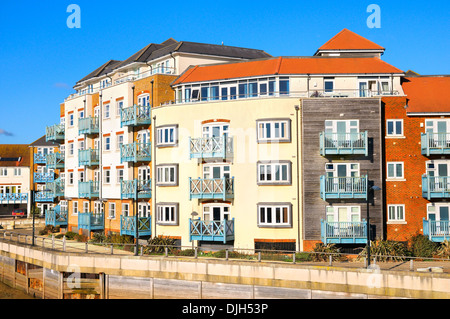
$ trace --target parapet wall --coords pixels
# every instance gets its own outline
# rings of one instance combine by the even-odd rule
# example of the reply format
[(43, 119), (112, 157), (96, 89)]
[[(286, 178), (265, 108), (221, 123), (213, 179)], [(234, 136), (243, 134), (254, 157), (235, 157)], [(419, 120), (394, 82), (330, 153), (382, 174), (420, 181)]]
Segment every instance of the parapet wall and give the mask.
[(135, 299), (153, 298), (158, 299), (178, 298), (201, 299), (214, 298), (227, 299), (295, 298), (304, 299), (329, 297), (362, 298), (450, 298), (450, 275), (443, 273), (422, 273), (402, 271), (390, 271), (301, 265), (263, 262), (259, 263), (233, 260), (224, 261), (207, 259), (160, 257), (151, 257), (61, 253), (9, 243), (0, 242), (0, 279), (11, 286), (22, 289), (41, 298), (83, 298), (87, 297), (111, 299), (131, 296)]

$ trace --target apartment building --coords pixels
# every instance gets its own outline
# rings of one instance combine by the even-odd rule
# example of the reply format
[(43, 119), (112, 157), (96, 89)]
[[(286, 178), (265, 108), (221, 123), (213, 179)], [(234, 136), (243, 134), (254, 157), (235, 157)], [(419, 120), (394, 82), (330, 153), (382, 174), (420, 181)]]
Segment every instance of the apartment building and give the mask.
[(67, 225), (69, 230), (89, 235), (94, 231), (111, 232), (135, 236), (134, 216), (139, 215), (139, 237), (150, 236), (152, 190), (151, 186), (152, 168), (152, 141), (150, 132), (152, 125), (151, 107), (171, 103), (175, 98), (174, 92), (170, 85), (189, 65), (239, 61), (271, 56), (261, 50), (179, 41), (169, 39), (160, 44), (150, 44), (123, 61), (111, 60), (78, 81), (74, 87), (77, 92), (66, 98), (60, 108), (61, 122), (46, 129), (46, 140), (61, 143), (62, 152), (58, 153), (58, 162), (63, 168), (65, 177), (64, 198), (56, 208), (57, 211), (68, 211)]
[(31, 164), (30, 155), (30, 150), (27, 145), (17, 144), (0, 144), (0, 215), (10, 215), (14, 209), (23, 209), (29, 214), (31, 206), (30, 195), (31, 184), (30, 169)]
[(345, 29), (319, 49), (313, 57), (281, 57), (242, 62), (191, 67), (172, 84), (176, 94), (176, 103), (154, 108), (153, 138), (156, 142), (153, 161), (155, 174), (152, 208), (156, 218), (154, 234), (162, 234), (178, 238), (183, 246), (195, 242), (200, 245), (219, 244), (243, 248), (311, 249), (318, 242), (348, 245), (364, 245), (367, 241), (367, 212), (370, 207), (370, 221), (373, 237), (384, 237), (383, 218), (383, 194), (370, 191), (383, 185), (382, 111), (381, 100), (383, 96), (403, 96), (401, 81), (404, 72), (381, 60), (383, 48)]
[(402, 84), (406, 97), (383, 97), (382, 101), (385, 111), (384, 133), (386, 152), (385, 166), (386, 174), (386, 218), (387, 238), (392, 240), (407, 241), (417, 234), (424, 234), (432, 241), (441, 242), (445, 239), (449, 239), (449, 196), (448, 171), (450, 148), (450, 107), (448, 99), (441, 93), (450, 89), (450, 76), (409, 76), (404, 78)]

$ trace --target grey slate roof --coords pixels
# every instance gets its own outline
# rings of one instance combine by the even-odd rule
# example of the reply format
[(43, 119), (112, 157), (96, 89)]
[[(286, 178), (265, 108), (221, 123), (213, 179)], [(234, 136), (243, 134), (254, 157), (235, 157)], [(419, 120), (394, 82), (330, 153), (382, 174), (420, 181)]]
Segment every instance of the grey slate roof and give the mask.
[(51, 146), (58, 147), (59, 145), (59, 144), (52, 141), (46, 141), (46, 137), (45, 135), (43, 136), (29, 145), (31, 147), (37, 147), (42, 146), (46, 147)]

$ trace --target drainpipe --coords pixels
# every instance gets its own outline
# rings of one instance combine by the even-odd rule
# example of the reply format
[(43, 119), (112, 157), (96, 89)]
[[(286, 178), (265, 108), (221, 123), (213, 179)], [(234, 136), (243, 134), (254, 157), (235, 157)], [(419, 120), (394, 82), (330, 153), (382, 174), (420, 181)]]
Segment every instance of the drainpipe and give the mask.
[[(155, 180), (154, 176), (156, 173), (156, 116), (153, 116), (153, 121), (151, 125), (153, 133), (152, 143), (153, 149), (153, 153), (152, 158), (151, 156), (153, 166), (152, 171), (152, 183), (155, 187), (153, 188), (152, 186), (152, 204), (154, 203), (153, 207), (155, 207), (155, 210), (152, 209), (152, 218), (154, 221), (155, 227), (155, 231), (153, 236), (155, 239), (157, 230), (156, 225), (157, 225), (156, 221), (156, 179)], [(151, 110), (154, 106), (154, 81), (152, 78), (151, 83), (151, 91), (152, 97)]]
[[(102, 159), (103, 153), (103, 137), (102, 126), (103, 112), (103, 108), (102, 103), (103, 105), (102, 96), (103, 92), (101, 89), (99, 96), (99, 136), (100, 134), (99, 143), (99, 198), (101, 202), (101, 210), (103, 210), (104, 218), (103, 222), (105, 226), (105, 217), (106, 215), (103, 208), (103, 198), (102, 194), (103, 172), (103, 163)], [(95, 201), (94, 204), (95, 206)]]

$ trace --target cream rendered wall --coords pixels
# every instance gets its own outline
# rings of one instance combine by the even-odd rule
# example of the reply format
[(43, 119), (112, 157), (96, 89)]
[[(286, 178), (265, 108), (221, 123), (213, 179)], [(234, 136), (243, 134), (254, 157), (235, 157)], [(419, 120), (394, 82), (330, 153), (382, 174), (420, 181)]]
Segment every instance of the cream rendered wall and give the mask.
[[(225, 119), (230, 120), (230, 136), (234, 136), (234, 155), (231, 165), (231, 176), (235, 178), (235, 195), (231, 207), (230, 217), (235, 219), (235, 247), (254, 249), (254, 239), (288, 239), (295, 240), (298, 248), (299, 241), (297, 197), (298, 193), (296, 180), (297, 172), (297, 157), (296, 122), (295, 105), (299, 105), (299, 100), (294, 98), (277, 98), (273, 99), (251, 99), (231, 101), (173, 105), (154, 108), (153, 115), (157, 117), (153, 127), (174, 124), (179, 124), (179, 147), (157, 148), (153, 157), (154, 165), (174, 163), (179, 163), (179, 186), (173, 187), (155, 187), (156, 175), (153, 179), (153, 193), (152, 210), (155, 220), (156, 204), (164, 202), (179, 202), (179, 226), (168, 226), (156, 225), (156, 235), (175, 236), (182, 236), (182, 245), (189, 246), (189, 219), (193, 210), (203, 219), (202, 202), (196, 199), (189, 200), (189, 177), (196, 178), (202, 177), (203, 165), (198, 163), (197, 159), (190, 160), (189, 153), (189, 137), (197, 138), (201, 136), (202, 121), (214, 119)], [(257, 206), (258, 202), (292, 202), (292, 228), (258, 228), (257, 223)], [(257, 186), (257, 162), (261, 160), (287, 160), (292, 162), (291, 176), (292, 184), (288, 186)], [(257, 144), (256, 129), (256, 119), (287, 118), (291, 119), (291, 142), (278, 144)]]

